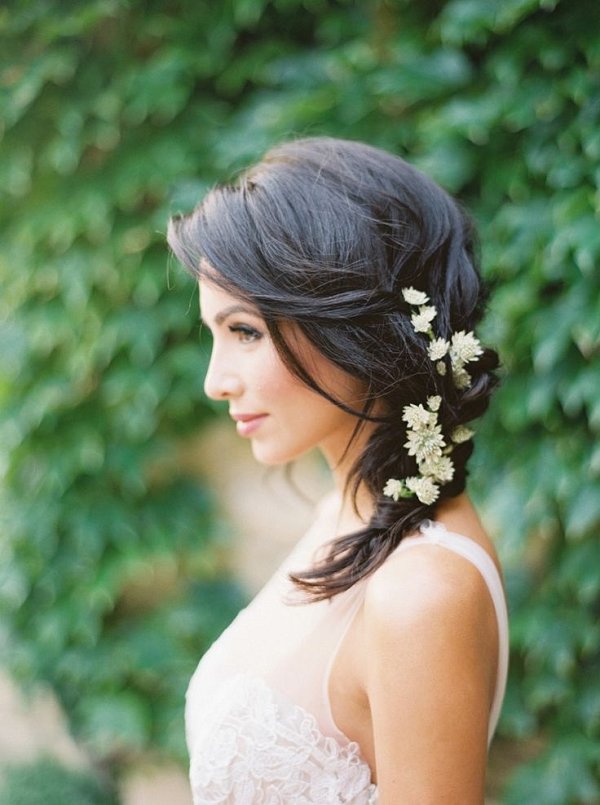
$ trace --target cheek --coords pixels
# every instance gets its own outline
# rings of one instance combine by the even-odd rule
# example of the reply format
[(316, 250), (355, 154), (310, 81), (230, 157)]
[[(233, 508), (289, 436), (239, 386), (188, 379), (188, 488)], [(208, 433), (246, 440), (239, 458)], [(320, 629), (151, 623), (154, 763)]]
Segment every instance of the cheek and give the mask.
[[(287, 368), (272, 344), (269, 352), (261, 356), (260, 366), (255, 367), (255, 388), (262, 401), (277, 417), (280, 426), (292, 426), (299, 438), (302, 433), (321, 436), (346, 424), (352, 417), (308, 387)], [(313, 351), (304, 351), (300, 358), (318, 384), (351, 407), (360, 408), (364, 392), (359, 381), (324, 359)]]
[(274, 350), (273, 350), (263, 362), (257, 375), (256, 388), (262, 394), (267, 395), (273, 399), (279, 399), (286, 398), (297, 395), (303, 387), (300, 381), (290, 373)]

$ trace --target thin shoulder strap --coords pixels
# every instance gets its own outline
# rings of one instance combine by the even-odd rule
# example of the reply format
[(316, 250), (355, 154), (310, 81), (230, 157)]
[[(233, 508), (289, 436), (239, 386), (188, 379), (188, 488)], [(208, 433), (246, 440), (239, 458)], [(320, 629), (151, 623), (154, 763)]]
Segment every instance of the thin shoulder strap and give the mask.
[(397, 550), (404, 550), (412, 546), (423, 544), (438, 544), (459, 554), (474, 564), (480, 572), (488, 588), (494, 607), (498, 623), (499, 649), (495, 693), (490, 714), (488, 733), (488, 746), (491, 741), (499, 718), (505, 691), (508, 668), (509, 649), (508, 613), (503, 585), (497, 567), (485, 549), (472, 539), (447, 530), (443, 524), (432, 521), (424, 521), (420, 528), (420, 535), (403, 540)]

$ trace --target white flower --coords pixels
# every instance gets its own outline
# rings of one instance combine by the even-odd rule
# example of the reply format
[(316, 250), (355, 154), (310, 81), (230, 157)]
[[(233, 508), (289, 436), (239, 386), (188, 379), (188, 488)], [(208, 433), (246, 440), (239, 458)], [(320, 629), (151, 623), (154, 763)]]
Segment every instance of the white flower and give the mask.
[(426, 505), (432, 505), (437, 499), (439, 495), (439, 488), (429, 477), (408, 477), (405, 482), (408, 489), (415, 493), (420, 502)]
[(411, 430), (407, 431), (408, 440), (404, 445), (408, 450), (409, 455), (416, 456), (417, 462), (425, 461), (434, 456), (440, 456), (445, 445), (440, 426), (438, 425), (432, 427), (424, 428), (417, 431)]
[(432, 306), (423, 306), (419, 308), (419, 312), (411, 316), (411, 321), (416, 332), (428, 333), (431, 328), (431, 323), (437, 314), (436, 308)]
[(386, 483), (382, 493), (386, 496), (393, 498), (397, 502), (399, 498), (403, 496), (402, 494), (405, 490), (405, 485), (403, 481), (394, 478), (390, 478)]
[(433, 340), (428, 347), (428, 354), (430, 359), (434, 362), (439, 360), (445, 356), (450, 348), (450, 343), (441, 337)]
[[(415, 457), (420, 474), (403, 479), (389, 478), (385, 485), (383, 494), (397, 501), (401, 498), (416, 496), (424, 505), (431, 505), (438, 499), (440, 492), (439, 485), (448, 483), (454, 478), (455, 466), (450, 456), (456, 446), (473, 438), (474, 432), (462, 425), (456, 426), (447, 445), (437, 418), (442, 403), (440, 394), (427, 397), (426, 404), (411, 404), (404, 407), (402, 417), (407, 426), (405, 447), (409, 455)], [(479, 357), (484, 351), (479, 341), (472, 331), (461, 331), (454, 333), (448, 341), (441, 337), (436, 337), (431, 324), (438, 314), (435, 306), (428, 304), (430, 298), (423, 292), (410, 287), (401, 290), (406, 303), (417, 307), (418, 311), (412, 314), (411, 319), (415, 332), (427, 334), (430, 342), (426, 351), (440, 376), (445, 376), (450, 365), (452, 372), (453, 382), (458, 389), (466, 389), (472, 384), (472, 378), (465, 366)], [(442, 360), (448, 355), (450, 359), (449, 363)]]
[(474, 431), (463, 425), (458, 425), (453, 431), (450, 437), (452, 442), (455, 444), (460, 444), (465, 442), (471, 439), (474, 435)]
[(404, 407), (403, 412), (403, 419), (410, 429), (419, 430), (434, 426), (437, 422), (437, 417), (432, 413), (428, 411), (421, 405), (410, 404)]
[(428, 296), (423, 292), (417, 290), (412, 287), (409, 287), (402, 290), (402, 294), (405, 300), (408, 304), (415, 305), (422, 305), (426, 304), (429, 300)]
[(479, 341), (476, 337), (473, 332), (460, 331), (453, 334), (451, 339), (450, 354), (452, 365), (461, 366), (476, 359), (483, 354), (483, 350)]
[(419, 469), (422, 475), (431, 477), (432, 479), (441, 483), (446, 483), (452, 480), (455, 468), (453, 462), (449, 457), (444, 455), (431, 458), (419, 464)]
[(456, 366), (458, 367), (453, 367), (452, 373), (453, 377), (453, 382), (457, 389), (462, 390), (467, 389), (471, 385), (472, 379), (470, 374), (461, 366)]
[(428, 407), (431, 412), (436, 412), (439, 410), (441, 403), (441, 396), (435, 395), (436, 396), (431, 396), (427, 398), (427, 403)]

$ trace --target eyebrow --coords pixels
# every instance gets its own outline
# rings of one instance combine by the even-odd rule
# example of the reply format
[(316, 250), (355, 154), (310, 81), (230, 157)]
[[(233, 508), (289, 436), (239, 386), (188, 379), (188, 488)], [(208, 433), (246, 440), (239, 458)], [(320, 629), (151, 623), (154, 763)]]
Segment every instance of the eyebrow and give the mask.
[(260, 317), (260, 314), (254, 309), (245, 304), (238, 303), (225, 308), (217, 313), (215, 316), (214, 321), (217, 326), (221, 325), (229, 316), (235, 313), (245, 313), (256, 317)]

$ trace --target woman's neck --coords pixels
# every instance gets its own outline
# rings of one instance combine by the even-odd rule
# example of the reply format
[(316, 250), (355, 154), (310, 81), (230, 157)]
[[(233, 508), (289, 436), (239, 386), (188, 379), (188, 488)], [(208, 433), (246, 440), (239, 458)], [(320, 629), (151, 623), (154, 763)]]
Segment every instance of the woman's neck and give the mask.
[(364, 422), (358, 432), (354, 434), (348, 447), (348, 433), (343, 441), (334, 445), (320, 446), (332, 473), (339, 503), (337, 523), (337, 534), (341, 535), (364, 528), (371, 518), (374, 508), (373, 497), (364, 483), (360, 484), (355, 496), (352, 470), (363, 451), (374, 427), (373, 423)]
[(374, 502), (371, 494), (365, 489), (364, 485), (359, 488), (355, 500), (353, 495), (352, 484), (348, 490), (342, 490), (336, 489), (338, 509), (336, 523), (336, 533), (338, 537), (364, 528), (368, 523), (372, 515), (374, 508)]

